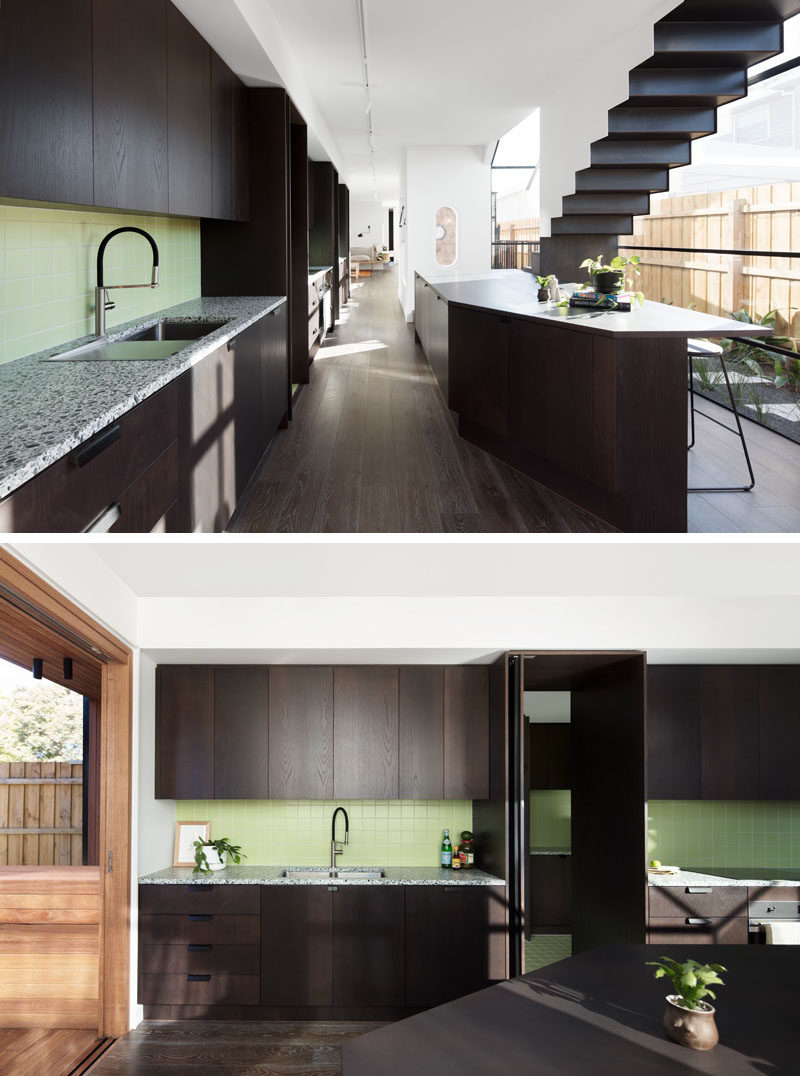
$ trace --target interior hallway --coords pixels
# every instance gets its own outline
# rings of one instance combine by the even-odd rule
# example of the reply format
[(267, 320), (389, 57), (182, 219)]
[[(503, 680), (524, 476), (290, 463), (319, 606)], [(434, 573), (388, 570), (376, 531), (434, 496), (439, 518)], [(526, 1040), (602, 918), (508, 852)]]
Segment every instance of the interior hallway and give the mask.
[[(300, 391), (289, 429), (278, 434), (245, 493), (227, 530), (237, 532), (608, 532), (614, 528), (458, 437), (430, 368), (397, 299), (397, 271), (394, 267), (352, 284), (352, 297), (338, 326), (319, 351), (311, 369), (311, 383)], [(743, 423), (756, 475), (756, 489), (750, 493), (691, 494), (688, 503), (690, 532), (794, 532), (800, 530), (800, 446), (751, 422)], [(700, 416), (697, 420), (697, 445), (689, 455), (689, 485), (730, 485), (747, 480), (739, 440)], [(708, 412), (732, 418), (714, 403), (698, 401)]]

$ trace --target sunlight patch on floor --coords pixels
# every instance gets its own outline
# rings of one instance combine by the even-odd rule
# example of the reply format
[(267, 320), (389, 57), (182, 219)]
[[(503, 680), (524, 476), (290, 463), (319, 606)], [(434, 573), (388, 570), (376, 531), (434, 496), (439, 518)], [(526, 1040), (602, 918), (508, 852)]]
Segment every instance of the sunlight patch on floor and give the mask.
[(377, 340), (372, 340), (363, 342), (335, 345), (331, 345), (323, 344), (320, 350), (320, 356), (329, 357), (339, 357), (354, 354), (379, 350), (387, 349), (388, 345), (384, 342)]

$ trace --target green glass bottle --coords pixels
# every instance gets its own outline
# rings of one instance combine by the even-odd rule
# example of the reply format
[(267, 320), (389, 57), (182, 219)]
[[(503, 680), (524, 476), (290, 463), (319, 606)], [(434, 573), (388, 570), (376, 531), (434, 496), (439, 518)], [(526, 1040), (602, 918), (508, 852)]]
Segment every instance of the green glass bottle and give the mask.
[(441, 866), (450, 868), (452, 865), (453, 852), (449, 834), (449, 829), (445, 829), (441, 849)]

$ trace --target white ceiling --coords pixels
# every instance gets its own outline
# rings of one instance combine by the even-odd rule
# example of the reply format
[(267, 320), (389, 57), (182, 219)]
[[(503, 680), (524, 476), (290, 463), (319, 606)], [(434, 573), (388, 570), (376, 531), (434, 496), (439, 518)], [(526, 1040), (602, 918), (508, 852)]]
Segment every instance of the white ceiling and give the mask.
[[(363, 0), (374, 123), (379, 198), (397, 198), (404, 147), (427, 145), (489, 145), (511, 129), (540, 104), (544, 92), (568, 80), (585, 79), (603, 53), (603, 45), (638, 20), (652, 21), (671, 5), (663, 0), (618, 0), (612, 5), (597, 4), (596, 0), (570, 0), (568, 7), (543, 0), (434, 0)], [(311, 126), (313, 150), (335, 161), (357, 200), (373, 196), (356, 0), (176, 0), (178, 6), (248, 84), (284, 84)]]

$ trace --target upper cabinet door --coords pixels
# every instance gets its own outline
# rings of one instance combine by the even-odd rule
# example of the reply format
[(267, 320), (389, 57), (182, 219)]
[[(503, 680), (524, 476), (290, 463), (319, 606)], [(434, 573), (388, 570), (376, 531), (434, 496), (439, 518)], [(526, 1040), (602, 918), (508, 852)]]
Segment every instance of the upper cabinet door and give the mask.
[(232, 666), (215, 668), (214, 677), (214, 798), (255, 799), (268, 799), (268, 692), (269, 672), (267, 666)]
[(212, 214), (212, 172), (211, 51), (207, 43), (174, 5), (169, 3), (167, 7), (168, 135), (169, 213), (208, 218)]
[(217, 219), (246, 220), (248, 215), (248, 186), (247, 100), (245, 87), (234, 73), (212, 49), (211, 54), (211, 144), (212, 216)]
[(214, 765), (214, 672), (209, 666), (165, 666), (157, 668), (156, 688), (155, 797), (170, 799), (207, 799), (215, 796)]
[(706, 799), (757, 799), (759, 792), (758, 717), (758, 669), (754, 666), (705, 666), (702, 673), (701, 752), (701, 798)]
[(483, 799), (489, 796), (489, 666), (451, 666), (444, 669), (444, 797), (448, 799)]
[(800, 779), (798, 775), (798, 759), (800, 755), (800, 718), (798, 714), (800, 695), (800, 666), (763, 666), (758, 669), (759, 683), (760, 775), (759, 792), (761, 799), (797, 800), (800, 793)]
[(270, 798), (275, 799), (332, 799), (334, 794), (333, 763), (333, 673), (332, 667), (272, 666), (270, 670), (269, 697), (269, 735), (270, 749), (269, 772)]
[(441, 799), (444, 794), (444, 745), (443, 668), (439, 666), (404, 666), (399, 668), (399, 796), (403, 799)]
[(334, 798), (398, 799), (398, 671), (396, 667), (363, 666), (359, 667), (337, 667), (334, 672)]
[(68, 203), (91, 204), (93, 200), (92, 139), (92, 0), (4, 0), (0, 6), (0, 196)]
[(167, 110), (167, 0), (101, 0), (93, 4), (94, 134), (94, 202), (100, 206), (164, 213), (168, 211)]
[(701, 684), (703, 671), (702, 666), (649, 666), (647, 670), (647, 731), (648, 749), (647, 794), (649, 799), (700, 799), (701, 790), (700, 735)]

